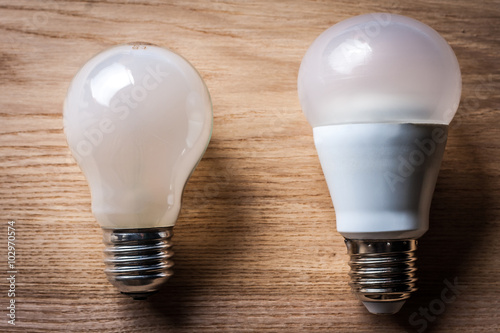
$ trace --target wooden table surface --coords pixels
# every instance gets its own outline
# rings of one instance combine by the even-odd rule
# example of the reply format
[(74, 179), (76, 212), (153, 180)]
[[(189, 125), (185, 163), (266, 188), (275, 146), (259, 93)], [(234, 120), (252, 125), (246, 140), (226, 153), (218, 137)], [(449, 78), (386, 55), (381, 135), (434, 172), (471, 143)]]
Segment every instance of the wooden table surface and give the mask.
[[(500, 1), (326, 1), (236, 2), (116, 0), (104, 1), (0, 1), (0, 235), (0, 309), (0, 332), (442, 332), (500, 332), (500, 70)], [(326, 28), (348, 17), (380, 10), (410, 16), (428, 24), (444, 36), (456, 52), (464, 76), (461, 105), (453, 123), (432, 205), (430, 231), (421, 239), (419, 251), (419, 290), (396, 316), (370, 315), (349, 290), (347, 256), (342, 236), (336, 231), (334, 211), (313, 142), (312, 131), (301, 111), (296, 90), (296, 78), (301, 59), (312, 41)], [(103, 272), (102, 233), (90, 210), (90, 195), (86, 180), (70, 154), (63, 131), (62, 104), (71, 78), (87, 59), (111, 45), (135, 41), (145, 41), (168, 47), (189, 59), (207, 83), (213, 99), (214, 115), (213, 137), (205, 155), (185, 189), (183, 208), (175, 229), (175, 275), (161, 292), (146, 301), (134, 301), (118, 293), (108, 282)], [(10, 218), (16, 221), (16, 326), (7, 324), (7, 229)], [(450, 303), (440, 301), (450, 282), (458, 284)]]

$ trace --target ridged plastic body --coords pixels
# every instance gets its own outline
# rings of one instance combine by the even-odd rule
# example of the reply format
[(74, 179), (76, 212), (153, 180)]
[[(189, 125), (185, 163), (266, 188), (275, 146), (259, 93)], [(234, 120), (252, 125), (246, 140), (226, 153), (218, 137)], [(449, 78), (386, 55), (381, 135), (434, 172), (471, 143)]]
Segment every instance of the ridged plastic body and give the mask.
[(428, 230), (428, 220), (431, 201), (447, 139), (447, 126), (430, 124), (388, 124), (354, 124), (323, 126), (314, 128), (314, 139), (322, 167), (334, 205), (338, 230), (346, 239), (417, 239)]

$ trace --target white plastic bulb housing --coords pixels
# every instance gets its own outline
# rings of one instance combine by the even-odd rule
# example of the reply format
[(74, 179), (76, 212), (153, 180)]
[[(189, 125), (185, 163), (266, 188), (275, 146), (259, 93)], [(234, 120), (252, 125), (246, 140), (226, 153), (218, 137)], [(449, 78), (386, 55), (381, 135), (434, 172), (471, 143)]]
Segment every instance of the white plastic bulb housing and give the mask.
[(351, 260), (351, 288), (372, 313), (396, 313), (415, 289), (415, 258), (416, 240), (427, 231), (430, 205), (446, 143), (448, 126), (457, 110), (461, 93), (461, 74), (455, 54), (446, 41), (432, 28), (411, 18), (387, 13), (373, 13), (350, 18), (335, 25), (323, 32), (308, 49), (301, 63), (298, 78), (298, 93), (302, 108), (313, 130), (315, 144), (334, 205), (338, 230), (345, 238)]
[(212, 127), (212, 108), (209, 92), (198, 72), (187, 60), (170, 50), (146, 43), (133, 43), (109, 48), (90, 59), (79, 71), (71, 82), (64, 105), (64, 128), (69, 146), (88, 182), (91, 192), (93, 214), (104, 231), (106, 272), (111, 282), (123, 292), (137, 298), (143, 298), (155, 291), (171, 274), (171, 230), (179, 215), (184, 187), (192, 172), (204, 153), (210, 139)]

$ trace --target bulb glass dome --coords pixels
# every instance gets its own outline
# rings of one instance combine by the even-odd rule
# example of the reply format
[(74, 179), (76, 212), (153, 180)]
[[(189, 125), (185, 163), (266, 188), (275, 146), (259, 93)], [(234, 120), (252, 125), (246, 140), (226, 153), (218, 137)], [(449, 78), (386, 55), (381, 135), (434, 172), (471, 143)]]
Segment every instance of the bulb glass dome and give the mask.
[(298, 78), (298, 91), (303, 111), (313, 127), (339, 124), (358, 123), (412, 123), (449, 124), (458, 107), (461, 91), (461, 78), (459, 66), (455, 54), (447, 43), (435, 30), (416, 20), (399, 15), (383, 13), (375, 13), (354, 17), (341, 22), (324, 31), (311, 45), (302, 61)]
[(88, 181), (92, 196), (92, 211), (103, 228), (145, 228), (173, 226), (179, 214), (183, 189), (191, 173), (203, 154), (210, 139), (212, 124), (212, 111), (209, 93), (200, 75), (188, 61), (170, 50), (143, 43), (115, 46), (95, 56), (82, 67), (71, 83), (64, 105), (64, 128), (70, 148)]

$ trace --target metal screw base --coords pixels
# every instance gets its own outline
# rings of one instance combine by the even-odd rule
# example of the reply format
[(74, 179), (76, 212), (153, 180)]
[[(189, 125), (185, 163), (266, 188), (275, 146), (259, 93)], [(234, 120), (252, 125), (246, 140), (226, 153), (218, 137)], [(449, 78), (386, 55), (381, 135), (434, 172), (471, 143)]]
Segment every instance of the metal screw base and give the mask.
[(416, 284), (417, 279), (415, 275), (416, 269), (415, 263), (416, 259), (415, 253), (417, 246), (417, 241), (413, 239), (399, 240), (369, 240), (345, 239), (345, 241), (350, 259), (349, 263), (351, 270), (349, 274), (351, 278), (350, 285), (357, 298), (365, 303), (382, 302), (400, 302), (409, 298), (412, 292), (417, 291)]
[(106, 247), (104, 251), (105, 256), (104, 261), (106, 265), (105, 272), (110, 282), (122, 293), (130, 296), (137, 300), (144, 299), (158, 291), (161, 285), (164, 284), (173, 273), (171, 269), (174, 262), (170, 259), (173, 255), (171, 239), (173, 234), (172, 227), (164, 228), (124, 229), (103, 229), (103, 241)]

